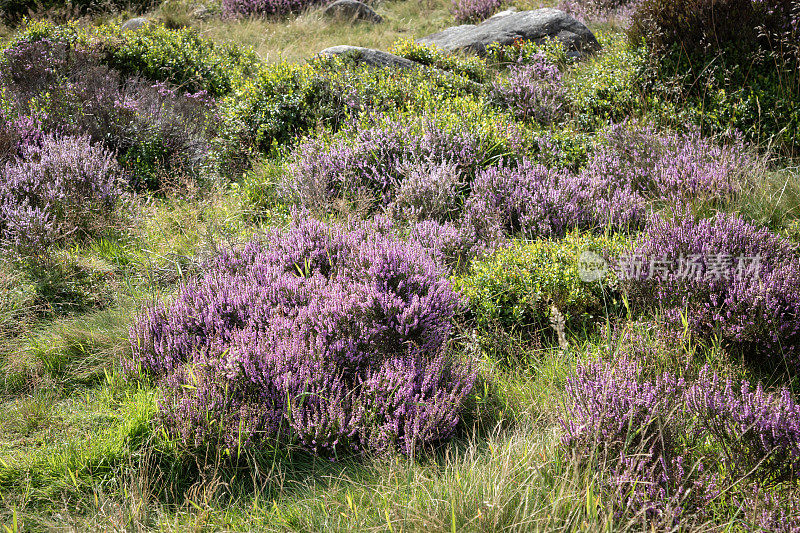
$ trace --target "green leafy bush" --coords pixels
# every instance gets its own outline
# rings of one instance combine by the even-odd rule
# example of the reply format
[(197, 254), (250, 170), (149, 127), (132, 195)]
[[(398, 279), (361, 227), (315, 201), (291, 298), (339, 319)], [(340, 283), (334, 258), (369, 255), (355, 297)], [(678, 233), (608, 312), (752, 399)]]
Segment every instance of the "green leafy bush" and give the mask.
[(509, 247), (500, 249), (492, 255), (473, 262), (469, 273), (455, 280), (455, 285), (468, 302), (470, 313), (482, 337), (496, 331), (529, 333), (549, 329), (554, 306), (563, 316), (566, 327), (576, 327), (606, 313), (608, 309), (617, 305), (616, 280), (611, 272), (599, 280), (588, 282), (581, 279), (579, 265), (583, 252), (592, 252), (606, 258), (614, 257), (624, 249), (626, 242), (622, 236), (597, 236), (572, 232), (562, 240), (539, 240), (531, 242), (518, 241)]
[(119, 26), (104, 26), (97, 29), (85, 29), (74, 24), (58, 25), (48, 22), (32, 21), (20, 32), (14, 42), (27, 41), (31, 42), (46, 39), (67, 44), (79, 50), (89, 49), (98, 56), (103, 64), (127, 76), (138, 76), (152, 81), (167, 82), (186, 92), (207, 91), (212, 97), (219, 97), (230, 93), (241, 77), (252, 75), (259, 67), (258, 59), (252, 51), (232, 44), (218, 44), (187, 28), (172, 30), (156, 24), (149, 24), (136, 31), (123, 32)]
[(260, 70), (258, 74), (243, 81), (234, 94), (224, 100), (222, 107), (225, 122), (221, 155), (226, 166), (242, 164), (242, 147), (249, 147), (257, 151), (266, 152), (319, 128), (335, 131), (346, 121), (362, 114), (386, 112), (395, 113), (419, 113), (444, 106), (444, 112), (462, 97), (475, 102), (476, 84), (461, 76), (437, 73), (425, 68), (408, 70), (376, 69), (368, 66), (355, 64), (351, 57), (315, 58), (304, 65), (284, 63), (269, 66)]
[(649, 59), (642, 69), (648, 80), (645, 88), (689, 108), (688, 116), (706, 130), (717, 131), (733, 128), (740, 130), (753, 140), (775, 144), (785, 152), (796, 154), (800, 141), (800, 3), (789, 0), (644, 0), (634, 14), (630, 35), (632, 41), (645, 43), (649, 52)]
[(631, 47), (622, 35), (598, 32), (597, 37), (602, 46), (602, 50), (568, 71), (564, 78), (569, 102), (578, 124), (585, 129), (594, 130), (612, 122), (620, 122), (640, 108), (642, 100), (638, 83), (639, 73), (645, 59), (644, 48)]
[(478, 83), (484, 83), (490, 79), (490, 74), (485, 61), (477, 56), (466, 56), (462, 57), (450, 54), (439, 49), (434, 46), (429, 46), (416, 42), (412, 39), (400, 39), (389, 48), (389, 52), (413, 61), (464, 76)]

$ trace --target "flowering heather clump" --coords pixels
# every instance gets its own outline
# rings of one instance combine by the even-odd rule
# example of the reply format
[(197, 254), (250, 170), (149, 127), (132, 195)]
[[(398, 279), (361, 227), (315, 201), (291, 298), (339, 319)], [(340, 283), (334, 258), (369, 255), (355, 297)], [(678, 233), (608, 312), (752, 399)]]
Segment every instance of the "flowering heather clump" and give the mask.
[(790, 392), (785, 389), (776, 394), (766, 393), (760, 383), (752, 390), (747, 380), (735, 385), (731, 379), (726, 380), (704, 368), (696, 383), (686, 391), (687, 407), (698, 416), (703, 429), (725, 444), (722, 448), (727, 455), (729, 468), (737, 475), (744, 476), (755, 471), (759, 482), (769, 485), (800, 478), (800, 406), (793, 400)]
[(0, 167), (0, 238), (4, 246), (9, 246), (20, 251), (41, 252), (48, 246), (57, 242), (93, 233), (107, 224), (123, 194), (123, 185), (120, 170), (112, 154), (100, 146), (91, 143), (87, 137), (57, 137), (47, 136), (38, 144), (27, 144), (22, 147), (20, 157)]
[(5, 115), (2, 109), (0, 109), (0, 165), (14, 158), (19, 155), (24, 147), (31, 144), (36, 144), (40, 142), (43, 136), (39, 122), (31, 116), (24, 116), (14, 117)]
[(447, 220), (460, 212), (461, 198), (468, 182), (487, 157), (478, 135), (467, 130), (450, 131), (428, 121), (418, 124), (395, 120), (383, 120), (371, 127), (352, 127), (331, 142), (318, 139), (306, 141), (297, 148), (294, 162), (291, 166), (292, 180), (289, 187), (304, 207), (320, 210), (328, 209), (338, 201), (365, 202), (368, 208), (383, 207), (414, 220), (430, 219)]
[(800, 257), (792, 243), (763, 228), (755, 227), (735, 215), (720, 214), (711, 219), (697, 220), (693, 216), (668, 218), (654, 217), (632, 253), (620, 266), (627, 278), (634, 301), (640, 306), (660, 308), (667, 319), (679, 324), (685, 319), (692, 333), (703, 339), (717, 334), (726, 347), (737, 349), (752, 359), (782, 356), (796, 363), (800, 338)]
[(641, 0), (561, 0), (558, 5), (557, 8), (569, 14), (575, 18), (585, 23), (590, 22), (605, 22), (613, 20), (618, 20), (624, 22), (629, 22), (631, 17)]
[[(781, 516), (779, 506), (771, 505), (773, 487), (776, 483), (797, 481), (800, 455), (800, 407), (787, 390), (767, 394), (760, 384), (752, 391), (747, 381), (735, 386), (730, 379), (724, 381), (704, 366), (696, 380), (689, 382), (668, 373), (648, 378), (643, 366), (633, 362), (623, 354), (615, 363), (594, 363), (579, 366), (575, 376), (567, 381), (567, 393), (570, 400), (562, 425), (565, 431), (564, 442), (585, 458), (599, 451), (595, 457), (610, 467), (607, 490), (620, 499), (617, 511), (642, 515), (670, 526), (677, 520), (708, 519), (706, 508), (711, 501), (726, 494), (730, 501), (749, 500), (745, 514), (758, 523), (772, 523)], [(696, 451), (718, 449), (725, 457), (696, 456)]]
[(464, 23), (477, 23), (492, 16), (499, 9), (504, 0), (453, 0), (451, 10), (457, 22)]
[(600, 137), (600, 144), (591, 155), (584, 174), (600, 187), (612, 188), (626, 187), (648, 198), (678, 201), (690, 199), (694, 201), (719, 202), (729, 199), (739, 191), (740, 184), (747, 172), (751, 172), (756, 163), (747, 152), (740, 139), (728, 146), (722, 147), (701, 136), (696, 128), (685, 134), (659, 132), (651, 125), (623, 123), (613, 126)]
[(537, 52), (523, 64), (513, 65), (509, 67), (508, 75), (493, 82), (492, 91), (494, 98), (501, 102), (511, 110), (520, 119), (529, 119), (544, 124), (550, 124), (558, 120), (565, 113), (566, 99), (566, 90), (562, 80), (561, 74), (556, 66), (549, 62), (544, 52)]
[(594, 230), (608, 227), (622, 230), (635, 229), (641, 225), (645, 216), (645, 203), (639, 195), (624, 187), (611, 191), (604, 188), (595, 188), (593, 183), (584, 176), (577, 176), (565, 170), (550, 169), (526, 159), (516, 167), (508, 166), (491, 167), (479, 173), (473, 184), (472, 192), (465, 206), (465, 223), (474, 228), (479, 237), (486, 242), (502, 239), (506, 236), (520, 233), (528, 238), (561, 236), (571, 229), (583, 229)]
[(351, 449), (383, 451), (396, 448), (406, 453), (448, 437), (458, 421), (462, 402), (472, 388), (472, 372), (451, 358), (446, 348), (452, 317), (460, 302), (437, 265), (419, 246), (395, 240), (369, 224), (351, 231), (309, 220), (284, 233), (271, 232), (264, 243), (255, 242), (211, 260), (205, 275), (185, 286), (174, 303), (151, 308), (131, 330), (133, 365), (145, 374), (159, 378), (166, 395), (161, 407), (163, 425), (191, 446), (215, 445), (233, 452), (264, 442), (295, 443), (319, 454)]
[(259, 17), (280, 16), (298, 12), (310, 6), (322, 3), (322, 0), (222, 0), (222, 11), (224, 16), (231, 17), (245, 17), (252, 16)]

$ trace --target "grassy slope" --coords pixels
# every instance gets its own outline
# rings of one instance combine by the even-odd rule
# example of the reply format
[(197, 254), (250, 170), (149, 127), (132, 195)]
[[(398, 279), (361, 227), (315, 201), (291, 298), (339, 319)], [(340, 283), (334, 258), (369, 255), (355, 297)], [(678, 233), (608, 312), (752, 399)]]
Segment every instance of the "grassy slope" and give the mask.
[[(217, 470), (212, 466), (174, 460), (175, 450), (158, 442), (148, 424), (156, 410), (155, 390), (126, 383), (118, 360), (128, 349), (127, 328), (142, 303), (173, 291), (176, 282), (191, 274), (194, 258), (205, 255), (220, 243), (238, 239), (257, 228), (244, 217), (236, 193), (226, 192), (199, 199), (170, 198), (150, 204), (137, 214), (138, 224), (117, 239), (73, 253), (70, 270), (58, 281), (49, 280), (53, 290), (93, 294), (106, 308), (66, 317), (42, 306), (28, 286), (44, 282), (34, 275), (0, 270), (0, 365), (4, 379), (0, 383), (0, 523), (9, 529), (40, 530), (268, 530), (335, 531), (599, 530), (640, 529), (641, 523), (621, 524), (608, 515), (595, 488), (594, 473), (578, 467), (560, 452), (557, 419), (561, 386), (580, 354), (592, 348), (582, 338), (570, 339), (570, 350), (531, 354), (523, 370), (510, 371), (488, 364), (484, 374), (492, 385), (479, 394), (475, 424), (435, 457), (420, 461), (399, 457), (369, 461), (346, 460), (334, 464), (298, 453), (253, 459), (261, 471)], [(284, 22), (246, 21), (197, 23), (198, 30), (214, 39), (231, 39), (253, 47), (266, 61), (300, 61), (331, 45), (348, 44), (385, 48), (400, 37), (417, 37), (451, 24), (447, 0), (415, 0), (380, 4), (377, 11), (387, 20), (383, 25), (350, 25), (323, 20), (315, 11)]]

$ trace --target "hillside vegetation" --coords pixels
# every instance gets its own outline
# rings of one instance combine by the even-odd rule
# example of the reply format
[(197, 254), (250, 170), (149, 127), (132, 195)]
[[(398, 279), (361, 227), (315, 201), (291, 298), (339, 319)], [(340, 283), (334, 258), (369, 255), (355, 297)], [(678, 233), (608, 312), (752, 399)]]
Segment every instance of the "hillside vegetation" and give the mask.
[[(800, 517), (800, 3), (788, 0), (567, 0), (556, 6), (521, 0), (385, 0), (372, 4), (382, 23), (326, 17), (325, 3), (305, 0), (165, 0), (159, 3), (0, 0), (0, 523), (4, 531), (799, 531)], [(555, 40), (490, 45), (483, 57), (424, 45), (418, 39), (452, 25), (479, 22), (502, 10), (557, 7), (587, 24), (602, 47), (579, 55)], [(332, 57), (318, 52), (342, 44), (379, 49), (415, 62), (415, 68), (373, 68), (358, 51)], [(135, 15), (147, 19), (135, 30), (122, 25)]]

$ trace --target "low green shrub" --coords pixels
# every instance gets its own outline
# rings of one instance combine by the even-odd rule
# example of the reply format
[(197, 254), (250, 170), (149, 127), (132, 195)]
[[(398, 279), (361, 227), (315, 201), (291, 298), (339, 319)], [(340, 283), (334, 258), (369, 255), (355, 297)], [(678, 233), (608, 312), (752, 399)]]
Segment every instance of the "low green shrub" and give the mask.
[(585, 61), (568, 70), (564, 78), (568, 98), (575, 120), (582, 129), (593, 131), (607, 124), (621, 121), (640, 110), (643, 100), (638, 82), (640, 69), (645, 60), (644, 49), (630, 46), (623, 35), (598, 32), (597, 37), (602, 46), (602, 50)]
[(462, 97), (473, 97), (480, 86), (461, 76), (437, 73), (427, 69), (402, 70), (380, 69), (354, 63), (353, 58), (334, 57), (330, 58), (317, 58), (303, 65), (282, 63), (263, 68), (258, 74), (243, 81), (236, 92), (222, 102), (222, 111), (225, 122), (222, 135), (223, 145), (220, 154), (222, 165), (228, 168), (239, 168), (254, 151), (266, 152), (291, 142), (303, 135), (320, 128), (335, 131), (347, 121), (363, 114), (387, 112), (396, 113), (412, 112), (419, 113), (438, 108)]
[(391, 46), (388, 51), (401, 57), (443, 70), (453, 72), (479, 83), (484, 83), (491, 78), (486, 61), (476, 56), (459, 56), (448, 53), (435, 47), (422, 44), (410, 39), (400, 39)]
[(241, 77), (253, 75), (259, 67), (258, 59), (251, 50), (232, 44), (219, 44), (202, 37), (194, 30), (187, 28), (173, 30), (157, 24), (148, 24), (136, 31), (123, 31), (117, 26), (105, 26), (95, 29), (83, 28), (74, 23), (59, 25), (44, 21), (30, 21), (17, 35), (15, 42), (47, 40), (65, 43), (79, 50), (89, 50), (97, 55), (102, 63), (126, 76), (137, 76), (153, 81), (166, 82), (190, 93), (204, 91), (216, 98), (230, 93)]
[(590, 252), (600, 257), (611, 258), (622, 252), (626, 244), (625, 238), (617, 235), (601, 236), (572, 232), (560, 241), (543, 239), (530, 242), (519, 241), (482, 259), (474, 261), (468, 274), (455, 278), (455, 286), (468, 303), (470, 314), (482, 341), (491, 341), (487, 337), (497, 330), (530, 334), (549, 330), (552, 320), (559, 321), (562, 316), (565, 328), (579, 328), (619, 307), (619, 295), (616, 289), (616, 279), (611, 272), (594, 281), (583, 281), (592, 278), (590, 274), (603, 271), (590, 269), (582, 262), (594, 257)]

